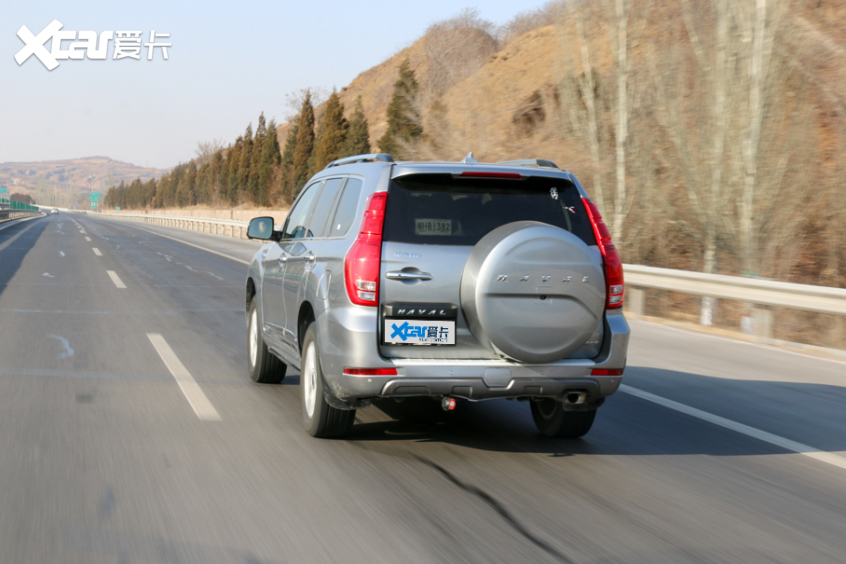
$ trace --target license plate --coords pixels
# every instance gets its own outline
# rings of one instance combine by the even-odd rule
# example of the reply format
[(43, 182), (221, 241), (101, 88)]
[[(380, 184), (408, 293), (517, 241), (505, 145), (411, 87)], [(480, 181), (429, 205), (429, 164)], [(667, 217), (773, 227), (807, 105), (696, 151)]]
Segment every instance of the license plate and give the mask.
[(455, 321), (435, 320), (422, 320), (392, 319), (384, 320), (384, 337), (387, 344), (436, 345), (455, 345)]
[(452, 235), (452, 220), (447, 219), (425, 218), (419, 218), (415, 220), (415, 235), (434, 236), (445, 236)]

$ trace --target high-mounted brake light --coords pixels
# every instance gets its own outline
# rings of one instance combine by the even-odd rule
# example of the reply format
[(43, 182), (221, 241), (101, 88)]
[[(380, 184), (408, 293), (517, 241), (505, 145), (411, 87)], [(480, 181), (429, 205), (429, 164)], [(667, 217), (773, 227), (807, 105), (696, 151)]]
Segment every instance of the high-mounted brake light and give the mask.
[(343, 372), (347, 375), (362, 376), (397, 376), (397, 368), (357, 368), (345, 367)]
[(345, 283), (348, 295), (352, 303), (359, 305), (376, 306), (378, 301), (382, 238), (382, 234), (387, 193), (379, 192), (370, 196), (362, 222), (358, 237), (345, 258)]
[(463, 171), (460, 176), (465, 177), (488, 178), (498, 178), (515, 179), (519, 180), (523, 178), (521, 174), (517, 173), (497, 172), (475, 171)]
[(606, 309), (614, 309), (621, 308), (623, 304), (624, 284), (622, 263), (618, 253), (611, 239), (611, 235), (596, 206), (589, 198), (583, 198), (584, 203), (602, 256), (606, 282)]

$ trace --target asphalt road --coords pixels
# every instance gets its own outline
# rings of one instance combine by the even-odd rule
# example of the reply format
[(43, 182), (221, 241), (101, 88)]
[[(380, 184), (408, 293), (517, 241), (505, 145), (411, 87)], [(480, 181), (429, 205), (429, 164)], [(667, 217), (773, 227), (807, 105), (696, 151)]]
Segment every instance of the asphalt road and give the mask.
[(281, 386), (255, 385), (247, 375), (244, 289), (245, 263), (257, 247), (255, 243), (74, 214), (62, 214), (0, 227), (0, 563), (280, 562), (844, 562), (846, 553), (846, 364), (635, 321), (624, 390), (606, 401), (589, 436), (577, 441), (543, 439), (536, 432), (526, 403), (503, 401), (463, 404), (446, 414), (433, 402), (387, 402), (359, 411), (352, 435), (344, 441), (314, 440), (302, 431), (297, 374), (289, 375)]

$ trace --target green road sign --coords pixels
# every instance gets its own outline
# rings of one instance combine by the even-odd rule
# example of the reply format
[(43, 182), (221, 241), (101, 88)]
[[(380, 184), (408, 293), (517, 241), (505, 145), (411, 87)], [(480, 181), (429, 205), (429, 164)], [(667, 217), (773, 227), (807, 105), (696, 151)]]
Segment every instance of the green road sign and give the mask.
[(0, 193), (6, 193), (8, 192), (7, 187), (3, 186), (0, 186)]
[(121, 208), (118, 206), (114, 209), (118, 210), (116, 211), (120, 211)]
[(100, 193), (98, 192), (91, 192), (90, 194), (90, 198), (91, 202), (96, 202), (100, 201)]
[(92, 201), (90, 205), (91, 208), (96, 208), (97, 206), (96, 202)]

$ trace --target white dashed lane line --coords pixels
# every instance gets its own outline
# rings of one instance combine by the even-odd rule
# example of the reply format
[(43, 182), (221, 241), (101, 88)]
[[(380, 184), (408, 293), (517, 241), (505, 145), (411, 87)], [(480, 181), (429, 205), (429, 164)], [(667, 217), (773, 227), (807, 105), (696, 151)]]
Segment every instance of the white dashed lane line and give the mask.
[(119, 277), (115, 271), (108, 270), (107, 272), (109, 276), (117, 288), (122, 289), (126, 289), (126, 286)]
[(85, 239), (87, 242), (91, 242), (91, 238), (87, 236), (86, 235)]
[(102, 255), (101, 251), (97, 248), (92, 248), (93, 251), (96, 256), (102, 256)]
[(654, 394), (625, 385), (620, 385), (620, 391), (673, 410), (759, 440), (789, 451), (806, 456), (842, 469), (846, 469), (846, 459), (842, 456), (821, 450), (814, 447), (785, 438), (697, 409)]
[(148, 337), (167, 367), (174, 377), (184, 395), (200, 420), (209, 421), (220, 421), (221, 417), (197, 383), (162, 336), (158, 334), (147, 333)]

